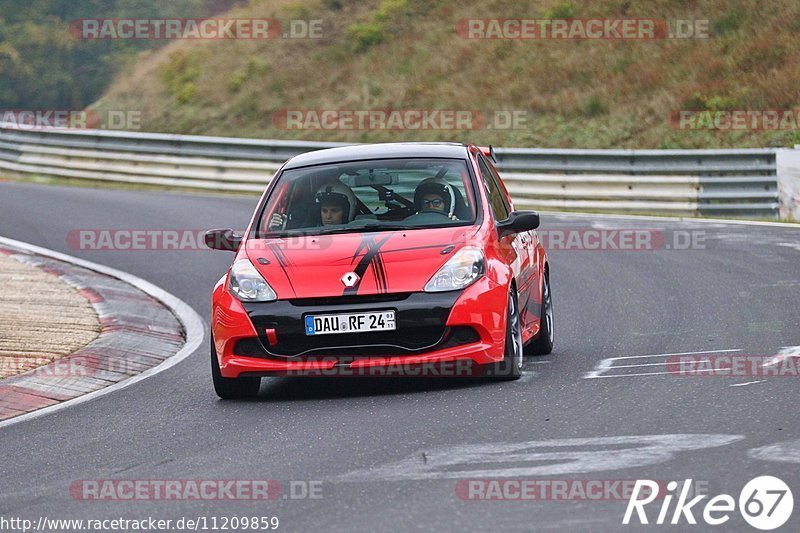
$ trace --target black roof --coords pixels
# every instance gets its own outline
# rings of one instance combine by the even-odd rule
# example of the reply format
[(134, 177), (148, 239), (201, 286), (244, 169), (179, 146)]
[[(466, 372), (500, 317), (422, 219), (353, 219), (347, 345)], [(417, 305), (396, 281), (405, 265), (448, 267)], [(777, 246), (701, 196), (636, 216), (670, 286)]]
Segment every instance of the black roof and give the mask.
[(397, 158), (446, 158), (467, 159), (467, 145), (458, 143), (415, 142), (413, 143), (387, 143), (354, 145), (313, 151), (301, 154), (290, 159), (286, 164), (285, 168), (295, 168), (321, 164), (374, 159)]

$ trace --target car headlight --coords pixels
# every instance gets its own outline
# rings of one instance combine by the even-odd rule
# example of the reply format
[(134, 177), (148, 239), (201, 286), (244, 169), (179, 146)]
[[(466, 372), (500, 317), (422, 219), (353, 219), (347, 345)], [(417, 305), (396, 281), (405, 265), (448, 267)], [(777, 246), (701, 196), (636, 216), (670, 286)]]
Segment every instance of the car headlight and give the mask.
[(429, 281), (424, 288), (424, 292), (438, 292), (462, 289), (468, 286), (485, 274), (485, 260), (483, 252), (476, 248), (466, 247), (457, 252)]
[(230, 271), (229, 284), (230, 291), (240, 300), (244, 302), (265, 302), (277, 300), (277, 295), (275, 292), (259, 273), (249, 260), (245, 259), (240, 259), (234, 263)]

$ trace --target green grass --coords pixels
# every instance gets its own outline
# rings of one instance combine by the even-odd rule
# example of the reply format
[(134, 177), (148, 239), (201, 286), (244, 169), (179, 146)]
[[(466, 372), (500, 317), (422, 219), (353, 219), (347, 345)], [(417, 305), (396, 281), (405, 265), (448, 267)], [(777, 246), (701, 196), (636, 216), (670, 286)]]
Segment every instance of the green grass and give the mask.
[[(659, 0), (649, 3), (612, 0), (589, 2), (550, 0), (526, 4), (505, 0), (488, 3), (475, 0), (375, 0), (356, 3), (328, 0), (299, 4), (296, 0), (260, 0), (230, 11), (229, 17), (273, 17), (285, 23), (298, 14), (323, 21), (323, 40), (279, 39), (264, 41), (181, 41), (141, 57), (134, 67), (116, 79), (96, 108), (141, 110), (145, 131), (265, 138), (366, 142), (417, 140), (455, 140), (502, 146), (608, 148), (689, 148), (787, 146), (800, 142), (800, 131), (754, 131), (732, 132), (676, 130), (667, 118), (674, 110), (789, 109), (800, 107), (800, 56), (797, 52), (800, 3), (787, 0), (766, 5), (756, 0)], [(457, 21), (464, 18), (611, 18), (710, 19), (709, 39), (640, 41), (527, 41), (462, 39), (455, 31)], [(302, 110), (409, 109), (449, 109), (525, 111), (531, 118), (522, 128), (508, 129), (478, 127), (471, 130), (285, 130), (272, 117), (284, 109)]]

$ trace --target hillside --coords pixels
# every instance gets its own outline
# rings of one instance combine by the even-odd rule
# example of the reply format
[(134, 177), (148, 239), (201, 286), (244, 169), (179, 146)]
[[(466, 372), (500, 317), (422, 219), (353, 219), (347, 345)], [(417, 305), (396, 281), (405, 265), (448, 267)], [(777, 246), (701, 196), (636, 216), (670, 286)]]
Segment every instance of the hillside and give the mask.
[(82, 109), (103, 94), (114, 74), (124, 69), (130, 61), (134, 61), (138, 52), (163, 46), (166, 41), (144, 40), (115, 40), (91, 41), (78, 39), (69, 32), (69, 23), (77, 19), (88, 18), (172, 17), (205, 16), (229, 9), (236, 0), (172, 0), (166, 3), (155, 0), (0, 0), (0, 110), (21, 110), (42, 109), (69, 110)]
[[(144, 130), (194, 134), (366, 142), (396, 140), (467, 140), (504, 146), (662, 148), (725, 147), (786, 145), (800, 142), (797, 126), (784, 131), (689, 131), (671, 126), (668, 117), (675, 110), (780, 110), (800, 108), (800, 6), (798, 2), (659, 0), (641, 3), (630, 0), (565, 1), (549, 0), (524, 5), (510, 0), (442, 0), (383, 0), (371, 2), (252, 0), (248, 5), (232, 9), (227, 16), (323, 20), (323, 39), (179, 41), (148, 54), (115, 80), (95, 108), (142, 111)], [(464, 39), (456, 33), (456, 23), (465, 18), (609, 18), (708, 19), (708, 38), (641, 40), (550, 40)], [(285, 110), (477, 110), (490, 117), (498, 110), (522, 112), (526, 123), (513, 129), (441, 130), (288, 129), (282, 126)]]

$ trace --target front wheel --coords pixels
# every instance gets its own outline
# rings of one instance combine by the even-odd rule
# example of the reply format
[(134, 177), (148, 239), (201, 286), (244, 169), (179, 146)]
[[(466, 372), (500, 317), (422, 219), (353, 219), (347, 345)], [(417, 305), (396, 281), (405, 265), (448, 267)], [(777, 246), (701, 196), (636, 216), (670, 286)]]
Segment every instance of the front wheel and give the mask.
[(526, 346), (525, 351), (526, 355), (545, 355), (551, 353), (554, 345), (554, 334), (553, 307), (552, 296), (549, 279), (549, 274), (545, 274), (543, 285), (543, 290), (540, 314), (540, 330), (537, 338), (533, 340)]
[(261, 382), (261, 378), (256, 377), (236, 378), (226, 378), (222, 376), (215, 346), (212, 337), (210, 350), (211, 354), (211, 363), (213, 384), (216, 394), (222, 399), (242, 399), (255, 397), (258, 394)]
[(508, 300), (506, 336), (503, 360), (489, 367), (488, 376), (494, 379), (506, 381), (519, 379), (522, 375), (523, 355), (521, 327), (521, 322), (518, 305), (516, 291), (512, 288), (508, 296)]

